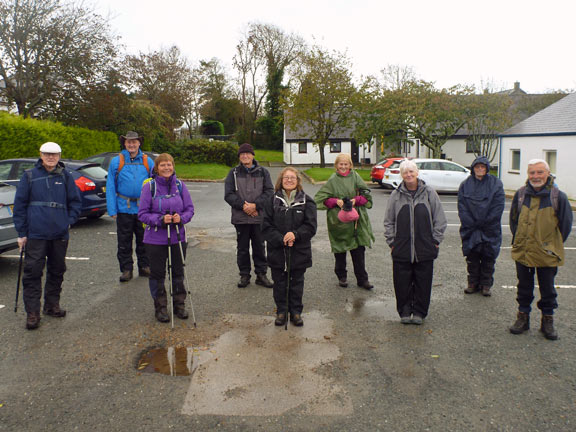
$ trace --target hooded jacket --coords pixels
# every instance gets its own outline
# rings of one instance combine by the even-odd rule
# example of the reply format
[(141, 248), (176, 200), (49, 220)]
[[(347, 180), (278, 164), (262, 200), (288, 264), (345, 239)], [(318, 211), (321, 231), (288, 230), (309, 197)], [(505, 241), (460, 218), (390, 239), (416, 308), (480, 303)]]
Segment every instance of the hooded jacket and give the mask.
[(527, 180), (525, 194), (520, 213), (518, 209), (518, 190), (515, 194), (511, 205), (510, 216), (510, 227), (513, 235), (512, 246), (512, 259), (528, 267), (555, 267), (564, 265), (564, 244), (571, 231), (573, 219), (572, 209), (565, 193), (560, 191), (558, 197), (558, 209), (554, 210), (550, 196), (550, 191), (554, 186), (553, 177), (550, 175), (545, 185), (540, 191), (536, 191)]
[[(458, 212), (461, 224), (460, 229), (463, 255), (467, 256), (474, 251), (479, 252), (494, 260), (499, 256), (502, 239), (501, 220), (505, 204), (505, 196), (502, 181), (488, 173), (490, 169), (489, 161), (484, 155), (475, 159), (471, 166), (471, 175), (460, 185), (458, 193)], [(481, 163), (487, 166), (487, 173), (480, 181), (474, 176), (474, 166)]]
[(114, 216), (119, 213), (138, 214), (139, 199), (143, 182), (150, 177), (154, 167), (154, 161), (148, 157), (148, 161), (150, 172), (147, 171), (143, 161), (143, 152), (139, 149), (137, 155), (132, 160), (128, 151), (125, 149), (121, 151), (124, 157), (125, 163), (122, 169), (118, 173), (119, 163), (119, 156), (114, 157), (110, 163), (108, 171), (106, 190), (107, 204), (107, 211), (110, 216)]
[[(326, 218), (327, 220), (328, 232), (332, 253), (340, 253), (355, 249), (361, 246), (366, 246), (370, 247), (375, 238), (373, 234), (369, 217), (367, 210), (371, 208), (373, 203), (370, 191), (361, 177), (356, 171), (351, 170), (349, 174), (345, 176), (338, 172), (333, 173), (329, 179), (316, 194), (314, 197), (318, 210), (327, 210)], [(338, 218), (338, 213), (341, 209), (337, 206), (329, 209), (325, 204), (325, 201), (330, 198), (349, 198), (351, 199), (357, 196), (365, 197), (366, 201), (364, 205), (355, 207), (359, 215), (359, 219), (355, 222), (343, 223)]]
[(438, 194), (422, 180), (418, 179), (418, 188), (414, 196), (408, 191), (403, 181), (390, 196), (387, 207), (384, 221), (385, 237), (388, 244), (392, 248), (392, 259), (401, 262), (420, 262), (434, 260), (438, 255), (438, 247), (444, 237), (444, 232), (447, 226), (447, 221)]
[[(225, 200), (231, 207), (231, 224), (261, 224), (262, 220), (262, 213), (266, 202), (271, 198), (274, 193), (274, 188), (268, 170), (262, 167), (254, 159), (252, 167), (248, 169), (241, 163), (237, 166), (231, 169), (226, 178), (225, 183)], [(244, 202), (255, 203), (259, 216), (253, 217), (246, 214), (243, 210)]]
[[(161, 245), (167, 245), (168, 228), (163, 222), (164, 215), (168, 213), (177, 213), (181, 216), (180, 240), (186, 241), (186, 231), (185, 226), (192, 218), (194, 214), (194, 207), (188, 190), (185, 184), (181, 181), (181, 194), (177, 185), (176, 178), (176, 174), (167, 179), (160, 176), (154, 175), (153, 179), (155, 183), (155, 197), (152, 196), (151, 189), (151, 182), (145, 183), (141, 190), (140, 201), (140, 206), (138, 212), (138, 219), (146, 225), (143, 242), (148, 244)], [(175, 227), (172, 227), (170, 232), (171, 236), (171, 244), (175, 244), (179, 242)]]
[(22, 176), (17, 189), (14, 204), (14, 223), (19, 237), (27, 237), (33, 239), (52, 240), (69, 238), (69, 227), (76, 222), (81, 212), (82, 204), (80, 193), (70, 172), (66, 170), (63, 162), (59, 161), (56, 167), (50, 173), (45, 169), (40, 158), (31, 170), (31, 184), (26, 171)]
[(317, 209), (314, 200), (302, 191), (296, 192), (293, 203), (289, 204), (284, 198), (282, 191), (278, 191), (267, 203), (264, 210), (262, 229), (262, 234), (267, 243), (267, 257), (268, 265), (272, 268), (285, 268), (286, 259), (283, 239), (286, 232), (293, 232), (295, 236), (295, 242), (291, 249), (291, 268), (298, 269), (312, 267), (311, 239), (316, 234), (317, 226)]

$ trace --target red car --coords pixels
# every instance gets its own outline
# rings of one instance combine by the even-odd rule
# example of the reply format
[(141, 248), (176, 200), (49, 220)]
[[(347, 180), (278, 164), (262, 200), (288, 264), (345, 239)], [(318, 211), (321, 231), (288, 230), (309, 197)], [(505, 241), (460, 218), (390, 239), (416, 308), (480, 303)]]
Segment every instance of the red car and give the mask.
[(387, 185), (382, 185), (382, 181), (387, 168), (395, 161), (400, 161), (406, 158), (400, 157), (392, 157), (390, 158), (386, 158), (382, 160), (375, 165), (373, 167), (371, 171), (371, 179), (373, 183), (378, 183), (382, 187), (387, 187)]

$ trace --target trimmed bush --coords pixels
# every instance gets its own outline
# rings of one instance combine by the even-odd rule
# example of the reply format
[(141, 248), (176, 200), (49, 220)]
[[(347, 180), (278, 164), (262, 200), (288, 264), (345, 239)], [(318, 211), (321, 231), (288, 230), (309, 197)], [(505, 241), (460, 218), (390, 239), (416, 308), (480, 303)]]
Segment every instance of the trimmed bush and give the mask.
[(174, 147), (172, 155), (179, 163), (186, 163), (190, 164), (199, 163), (210, 163), (223, 164), (229, 166), (235, 165), (238, 161), (238, 147), (235, 143), (203, 139), (196, 139), (192, 140), (178, 142)]
[(225, 131), (223, 123), (219, 121), (213, 120), (205, 120), (201, 125), (201, 133), (204, 135), (224, 135)]
[(51, 141), (58, 143), (62, 149), (62, 157), (68, 159), (81, 159), (99, 153), (109, 151), (118, 151), (119, 147), (118, 138), (115, 134), (108, 132), (95, 131), (77, 127), (68, 127), (56, 122), (24, 118), (4, 112), (0, 112), (0, 159), (27, 157), (38, 157), (39, 149), (44, 142)]

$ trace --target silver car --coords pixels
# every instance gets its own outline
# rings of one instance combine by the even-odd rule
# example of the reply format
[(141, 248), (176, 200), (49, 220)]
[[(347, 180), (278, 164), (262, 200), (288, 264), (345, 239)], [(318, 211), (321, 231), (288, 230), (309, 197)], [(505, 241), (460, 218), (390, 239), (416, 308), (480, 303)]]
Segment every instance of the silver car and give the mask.
[(14, 198), (16, 193), (16, 187), (2, 182), (0, 182), (0, 253), (18, 248), (17, 240), (18, 236), (14, 226), (13, 217)]
[[(419, 170), (419, 178), (438, 192), (457, 192), (460, 185), (470, 174), (470, 170), (459, 164), (454, 162), (441, 159), (411, 159), (415, 163)], [(395, 161), (386, 171), (382, 183), (383, 186), (388, 186), (395, 189), (399, 186), (402, 181), (399, 168), (401, 161)]]

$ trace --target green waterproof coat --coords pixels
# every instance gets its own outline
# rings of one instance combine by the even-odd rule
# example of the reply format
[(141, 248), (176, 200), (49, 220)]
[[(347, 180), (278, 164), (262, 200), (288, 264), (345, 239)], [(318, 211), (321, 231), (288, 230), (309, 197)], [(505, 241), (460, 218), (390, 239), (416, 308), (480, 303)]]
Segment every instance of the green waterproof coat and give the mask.
[[(367, 210), (371, 208), (373, 203), (371, 193), (363, 179), (352, 169), (348, 176), (344, 176), (337, 172), (332, 175), (315, 196), (315, 200), (318, 210), (327, 210), (327, 224), (332, 253), (340, 253), (355, 249), (361, 246), (366, 246), (370, 247), (375, 240)], [(347, 198), (351, 199), (359, 195), (365, 197), (367, 201), (364, 206), (355, 206), (359, 214), (359, 218), (356, 222), (342, 223), (338, 218), (338, 213), (341, 209), (337, 206), (330, 209), (325, 206), (324, 201), (329, 198), (336, 198), (340, 199)]]

